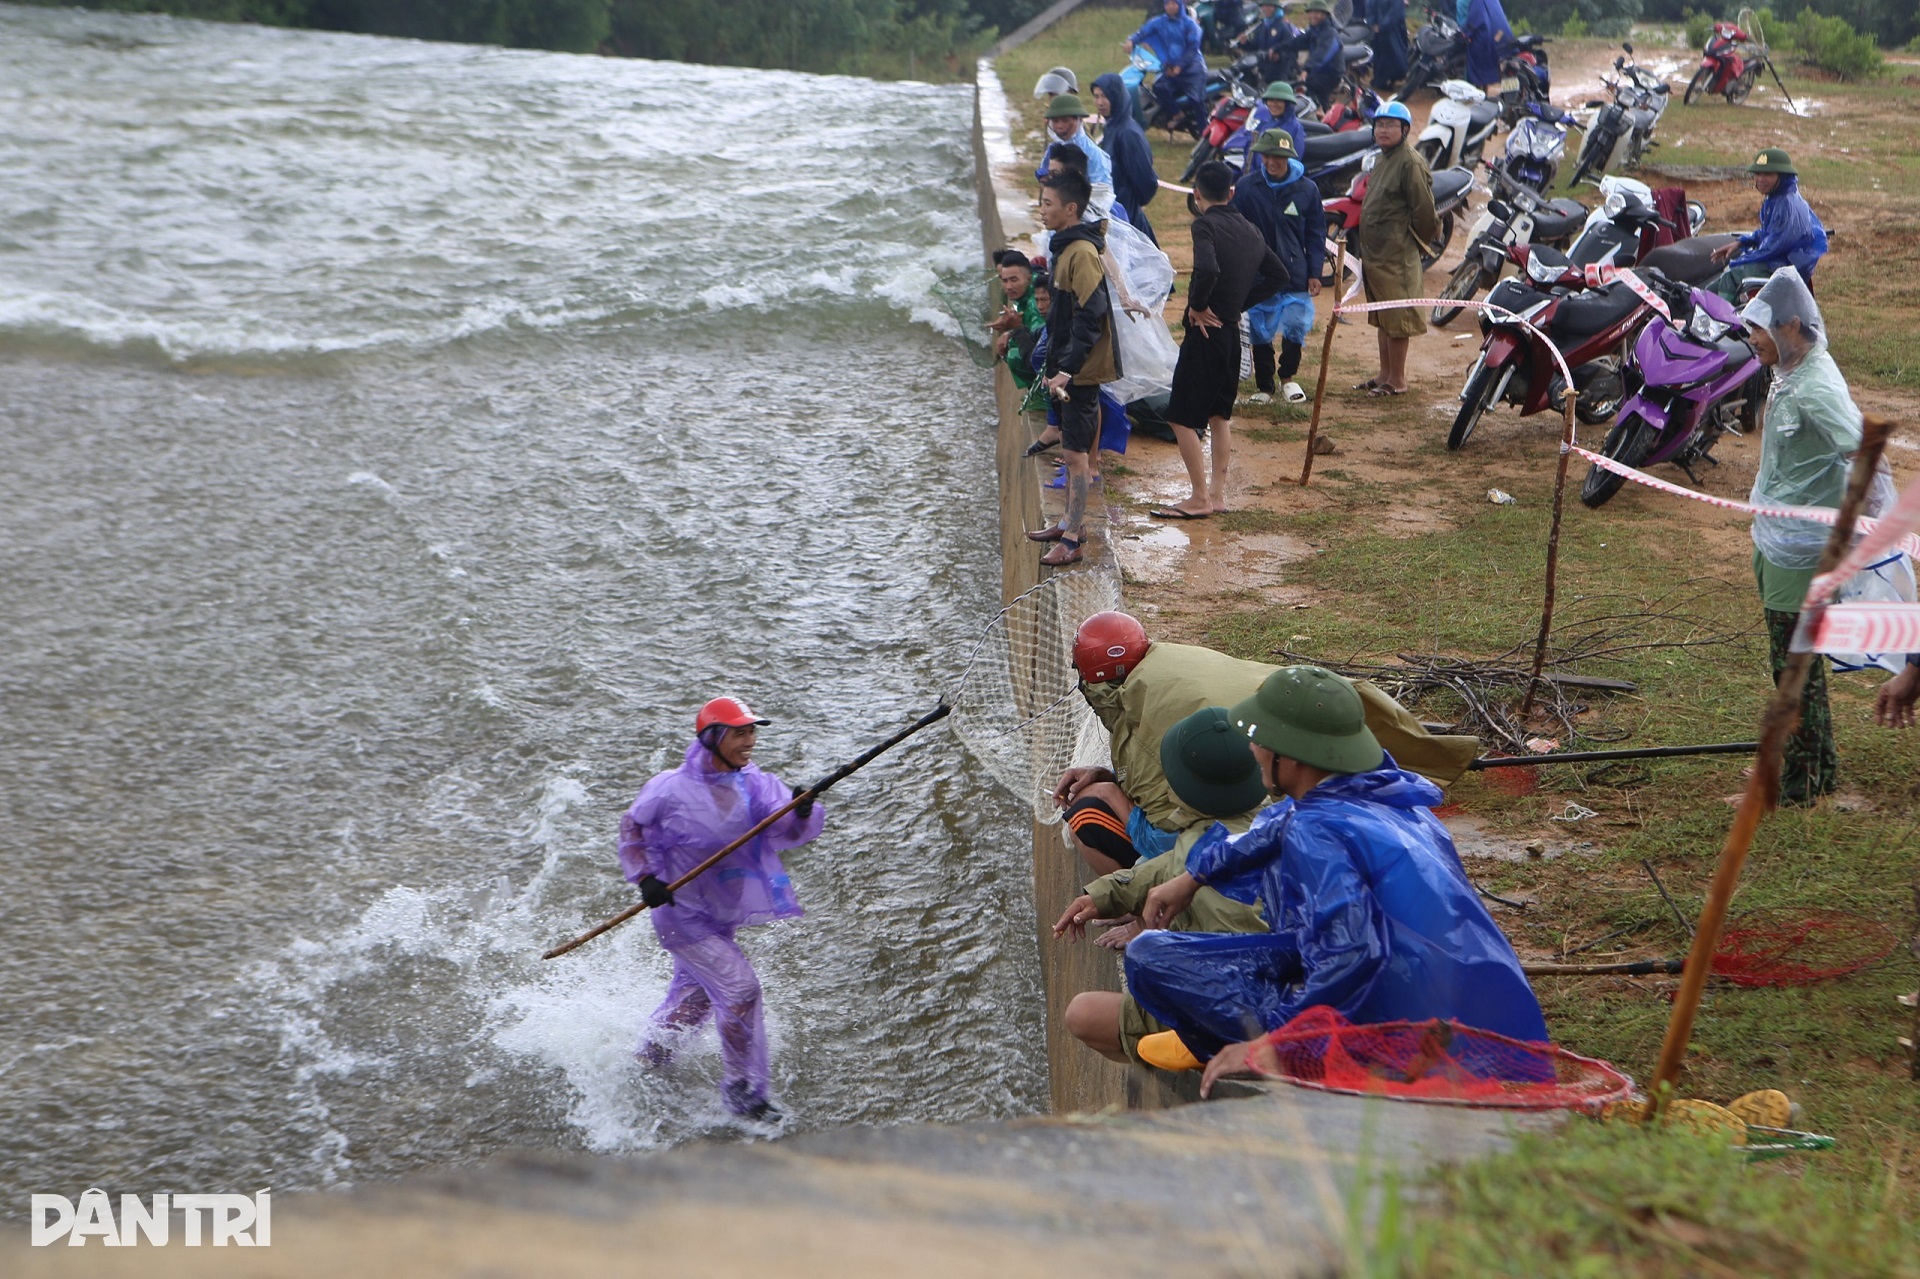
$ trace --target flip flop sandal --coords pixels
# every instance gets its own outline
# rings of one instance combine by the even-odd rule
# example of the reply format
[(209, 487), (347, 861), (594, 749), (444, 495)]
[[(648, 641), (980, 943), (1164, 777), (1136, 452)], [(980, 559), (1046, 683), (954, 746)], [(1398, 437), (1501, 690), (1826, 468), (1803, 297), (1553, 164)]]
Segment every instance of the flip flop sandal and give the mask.
[(1404, 395), (1406, 391), (1392, 388), (1382, 384), (1378, 384), (1368, 391), (1369, 396), (1382, 397)]
[(1184, 521), (1203, 520), (1211, 517), (1211, 512), (1191, 512), (1175, 507), (1153, 508), (1148, 511), (1149, 517), (1165, 520)]
[(1022, 456), (1026, 458), (1033, 457), (1050, 450), (1058, 448), (1060, 444), (1059, 440), (1052, 441), (1036, 440), (1026, 449)]
[(1372, 393), (1380, 384), (1376, 379), (1370, 378), (1360, 384), (1354, 384), (1353, 390)]

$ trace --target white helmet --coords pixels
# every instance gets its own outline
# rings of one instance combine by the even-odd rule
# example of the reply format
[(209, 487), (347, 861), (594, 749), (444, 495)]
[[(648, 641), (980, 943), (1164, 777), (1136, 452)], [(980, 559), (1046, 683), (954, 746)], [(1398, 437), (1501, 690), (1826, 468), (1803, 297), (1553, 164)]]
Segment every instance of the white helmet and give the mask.
[(1035, 86), (1034, 97), (1041, 99), (1049, 99), (1063, 93), (1079, 94), (1077, 78), (1071, 69), (1063, 66), (1056, 66), (1040, 77)]

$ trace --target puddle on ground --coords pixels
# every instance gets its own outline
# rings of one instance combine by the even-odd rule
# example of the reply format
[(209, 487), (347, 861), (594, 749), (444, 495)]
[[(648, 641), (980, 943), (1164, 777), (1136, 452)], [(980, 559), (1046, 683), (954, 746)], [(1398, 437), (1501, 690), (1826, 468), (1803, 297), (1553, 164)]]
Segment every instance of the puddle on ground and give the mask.
[(1483, 820), (1464, 813), (1449, 813), (1440, 818), (1450, 833), (1463, 860), (1478, 858), (1514, 862), (1554, 859), (1569, 854), (1583, 854), (1597, 851), (1591, 840), (1546, 837), (1531, 839), (1495, 834), (1487, 830)]

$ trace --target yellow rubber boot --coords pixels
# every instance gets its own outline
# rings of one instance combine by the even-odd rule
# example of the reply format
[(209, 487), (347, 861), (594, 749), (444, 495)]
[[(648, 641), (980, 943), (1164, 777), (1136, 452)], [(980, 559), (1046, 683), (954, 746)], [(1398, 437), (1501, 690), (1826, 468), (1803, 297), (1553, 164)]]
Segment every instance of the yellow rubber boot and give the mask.
[(1160, 1070), (1171, 1072), (1189, 1071), (1203, 1068), (1203, 1063), (1191, 1053), (1176, 1032), (1169, 1030), (1146, 1035), (1138, 1039), (1136, 1047), (1140, 1059), (1146, 1064)]
[(1775, 1089), (1766, 1089), (1748, 1093), (1728, 1103), (1726, 1108), (1745, 1124), (1771, 1128), (1788, 1128), (1792, 1117), (1792, 1104), (1784, 1093)]

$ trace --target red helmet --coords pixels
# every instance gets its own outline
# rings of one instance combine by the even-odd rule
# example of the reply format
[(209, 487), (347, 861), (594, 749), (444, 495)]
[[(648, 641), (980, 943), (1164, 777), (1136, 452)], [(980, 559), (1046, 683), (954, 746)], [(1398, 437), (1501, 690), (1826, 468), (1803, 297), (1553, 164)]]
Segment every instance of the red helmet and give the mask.
[(696, 718), (696, 735), (717, 724), (729, 727), (761, 726), (771, 724), (770, 720), (758, 717), (742, 700), (728, 696), (721, 696), (708, 701), (699, 711)]
[(1150, 642), (1140, 622), (1125, 612), (1105, 611), (1083, 620), (1076, 633), (1072, 652), (1073, 662), (1082, 679), (1089, 684), (1122, 680), (1137, 665), (1147, 652)]

